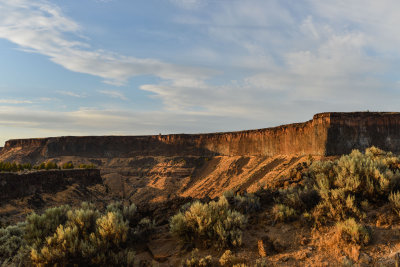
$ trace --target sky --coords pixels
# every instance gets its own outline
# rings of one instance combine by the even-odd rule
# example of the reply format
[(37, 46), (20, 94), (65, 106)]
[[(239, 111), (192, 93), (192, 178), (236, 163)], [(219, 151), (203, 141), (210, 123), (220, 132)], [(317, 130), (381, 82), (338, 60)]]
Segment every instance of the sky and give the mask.
[(131, 135), (214, 132), (272, 127), (287, 123), (307, 121), (316, 113), (334, 111), (399, 111), (400, 89), (400, 66), (399, 1), (347, 0), (297, 0), (105, 0), (0, 0), (0, 146), (8, 139), (36, 137), (79, 135)]

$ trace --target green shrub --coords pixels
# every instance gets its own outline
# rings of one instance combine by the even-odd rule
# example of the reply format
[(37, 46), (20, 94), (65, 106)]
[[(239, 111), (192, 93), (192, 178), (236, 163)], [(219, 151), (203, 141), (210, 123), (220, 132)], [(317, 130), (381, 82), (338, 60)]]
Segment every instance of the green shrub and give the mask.
[(62, 165), (62, 169), (74, 169), (74, 166), (72, 162), (67, 162)]
[(198, 254), (198, 250), (196, 249), (192, 251), (191, 256), (191, 257), (187, 259), (182, 261), (182, 266), (185, 267), (210, 267), (215, 266), (214, 260), (213, 259), (211, 255), (206, 256), (204, 257), (200, 257)]
[(400, 192), (398, 191), (394, 192), (391, 192), (388, 198), (391, 205), (393, 209), (396, 213), (400, 215)]
[(24, 229), (25, 225), (22, 223), (13, 226), (9, 226), (5, 228), (0, 228), (0, 266), (20, 266), (25, 265), (24, 263), (27, 257), (29, 252), (27, 248), (27, 245), (24, 239)]
[(258, 211), (260, 208), (260, 201), (258, 197), (253, 194), (247, 193), (247, 192), (242, 195), (238, 194), (234, 194), (232, 190), (231, 190), (224, 192), (223, 196), (227, 199), (232, 208), (244, 214), (246, 214)]
[(132, 266), (134, 263), (134, 255), (133, 251), (124, 248), (127, 238), (129, 228), (127, 222), (123, 220), (121, 213), (115, 212), (108, 212), (103, 215), (91, 205), (85, 204), (79, 209), (69, 210), (67, 213), (67, 220), (64, 225), (59, 225), (54, 234), (47, 237), (45, 242), (41, 248), (33, 248), (31, 252), (31, 259), (34, 264), (40, 266), (59, 265), (63, 266), (76, 264), (80, 266), (117, 265)]
[(279, 195), (273, 200), (277, 203), (283, 204), (296, 210), (297, 211), (308, 211), (315, 207), (320, 201), (320, 197), (318, 193), (310, 184), (310, 186), (301, 186), (291, 187), (287, 189), (283, 189), (279, 190)]
[(222, 266), (232, 266), (240, 263), (241, 260), (233, 254), (230, 250), (226, 250), (221, 256), (218, 261), (221, 267)]
[(117, 212), (121, 213), (124, 219), (130, 223), (136, 223), (137, 217), (138, 219), (136, 212), (137, 212), (137, 208), (135, 204), (133, 203), (127, 206), (122, 203), (123, 202), (117, 201), (115, 202), (113, 202), (106, 207), (106, 211), (109, 212)]
[(366, 245), (370, 242), (371, 238), (370, 233), (366, 227), (361, 224), (356, 222), (355, 218), (350, 218), (342, 222), (338, 222), (336, 225), (337, 233), (338, 234), (340, 239), (345, 241), (345, 242), (362, 245)]
[(242, 232), (247, 222), (246, 217), (239, 212), (229, 208), (229, 204), (225, 197), (221, 197), (218, 202), (214, 201), (204, 204), (195, 201), (186, 212), (180, 212), (171, 218), (170, 223), (171, 232), (186, 242), (192, 242), (196, 240), (202, 240), (206, 246), (213, 244), (221, 247), (234, 246), (239, 246), (242, 242)]
[(15, 172), (25, 170), (30, 170), (32, 169), (32, 165), (29, 163), (22, 164), (18, 164), (14, 162), (0, 162), (0, 172)]
[(45, 169), (48, 170), (54, 169), (58, 169), (58, 165), (55, 163), (51, 161), (47, 162), (45, 165)]
[(275, 204), (272, 210), (274, 217), (275, 222), (276, 221), (285, 222), (290, 221), (296, 219), (298, 215), (296, 211), (292, 208), (282, 204)]
[(42, 215), (38, 215), (35, 213), (33, 213), (26, 218), (25, 234), (25, 238), (28, 243), (29, 244), (36, 248), (41, 246), (45, 242), (45, 238), (53, 234), (59, 225), (64, 224), (67, 220), (67, 213), (71, 208), (67, 205), (61, 206), (47, 209)]
[(367, 148), (364, 154), (354, 149), (351, 154), (342, 156), (338, 160), (322, 162), (316, 161), (310, 166), (308, 175), (314, 182), (314, 187), (318, 193), (321, 199), (320, 203), (314, 209), (313, 214), (317, 223), (325, 223), (333, 221), (340, 221), (345, 220), (350, 217), (362, 218), (366, 215), (361, 211), (360, 207), (366, 207), (365, 203), (379, 203), (387, 201), (390, 192), (399, 187), (400, 183), (399, 158), (395, 157), (390, 153), (387, 153), (375, 147)]
[(83, 169), (94, 169), (97, 167), (93, 164), (80, 164), (78, 167), (78, 168)]

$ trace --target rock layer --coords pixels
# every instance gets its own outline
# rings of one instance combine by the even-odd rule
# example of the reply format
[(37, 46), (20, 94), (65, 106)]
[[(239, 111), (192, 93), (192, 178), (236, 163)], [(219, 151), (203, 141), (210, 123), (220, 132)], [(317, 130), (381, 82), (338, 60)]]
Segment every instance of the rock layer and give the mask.
[(395, 152), (400, 152), (400, 113), (378, 112), (355, 112), (351, 113), (322, 113), (314, 115), (313, 119), (307, 122), (284, 125), (272, 128), (234, 132), (203, 134), (184, 134), (141, 136), (97, 136), (75, 137), (63, 137), (8, 140), (0, 154), (0, 158), (8, 160), (19, 159), (19, 154), (34, 160), (64, 156), (97, 157), (105, 158), (147, 156), (254, 156), (301, 155), (309, 154), (322, 156), (337, 155), (349, 153), (353, 149), (364, 149), (372, 145)]

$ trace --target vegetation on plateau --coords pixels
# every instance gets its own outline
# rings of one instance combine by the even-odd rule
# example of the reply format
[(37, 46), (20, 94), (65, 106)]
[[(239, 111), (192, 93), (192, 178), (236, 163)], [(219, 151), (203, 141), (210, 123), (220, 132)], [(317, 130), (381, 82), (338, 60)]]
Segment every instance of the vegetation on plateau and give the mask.
[[(0, 162), (0, 172), (17, 172), (22, 171), (41, 170), (45, 170), (66, 169), (72, 169), (76, 168), (73, 164), (74, 163), (69, 162), (65, 163), (61, 166), (57, 165), (58, 164), (52, 161), (47, 161), (49, 162), (43, 162), (37, 165), (33, 165), (29, 163), (22, 164), (14, 162)], [(77, 166), (77, 168), (81, 169), (91, 169), (96, 168), (96, 166), (92, 164), (81, 164)]]

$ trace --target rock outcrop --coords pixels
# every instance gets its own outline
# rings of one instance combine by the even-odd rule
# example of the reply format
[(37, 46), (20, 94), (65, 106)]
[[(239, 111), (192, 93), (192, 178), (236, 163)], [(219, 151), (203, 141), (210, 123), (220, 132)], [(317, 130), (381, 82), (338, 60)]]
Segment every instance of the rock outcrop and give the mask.
[(100, 171), (96, 169), (78, 169), (76, 170), (64, 170), (42, 171), (36, 171), (28, 173), (0, 173), (0, 201), (20, 198), (31, 195), (45, 193), (52, 193), (60, 191), (77, 182), (81, 186), (87, 186), (97, 184), (101, 184), (102, 180), (100, 175)]
[(325, 156), (345, 154), (356, 148), (362, 150), (372, 145), (395, 152), (400, 152), (400, 113), (376, 112), (355, 112), (351, 113), (324, 113), (316, 114), (312, 120), (302, 123), (289, 124), (272, 128), (234, 132), (203, 134), (184, 134), (141, 136), (97, 136), (75, 137), (63, 137), (8, 140), (0, 154), (0, 158), (10, 160), (14, 158), (18, 160), (18, 155), (24, 155), (28, 158), (35, 160), (64, 156), (99, 157), (104, 158), (146, 156), (201, 156), (205, 157), (216, 156), (266, 156), (289, 155), (305, 155), (309, 154)]

